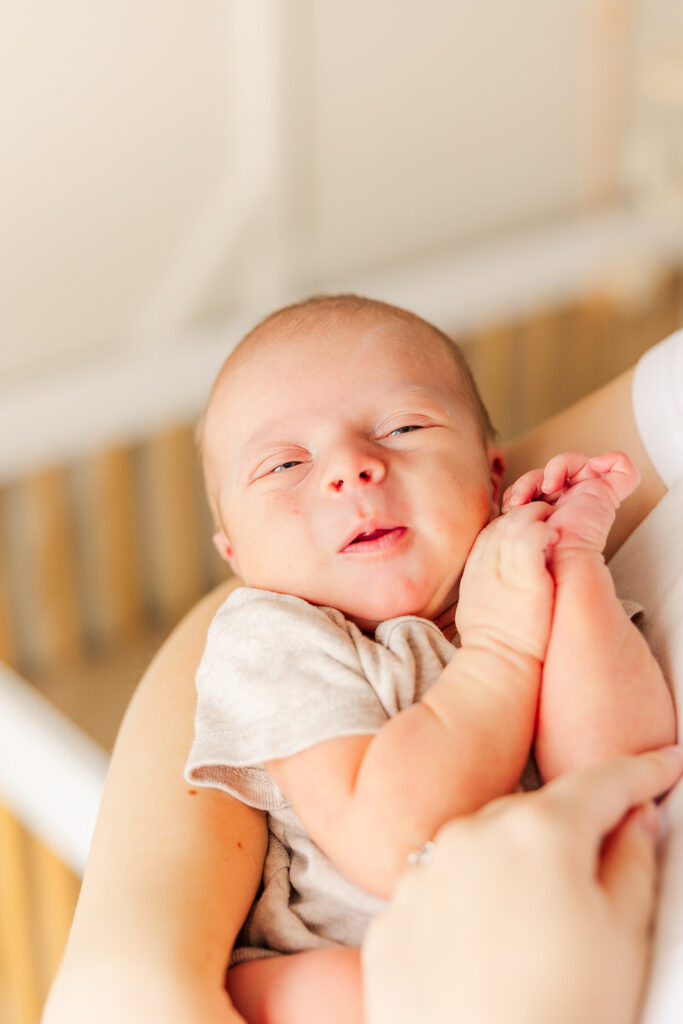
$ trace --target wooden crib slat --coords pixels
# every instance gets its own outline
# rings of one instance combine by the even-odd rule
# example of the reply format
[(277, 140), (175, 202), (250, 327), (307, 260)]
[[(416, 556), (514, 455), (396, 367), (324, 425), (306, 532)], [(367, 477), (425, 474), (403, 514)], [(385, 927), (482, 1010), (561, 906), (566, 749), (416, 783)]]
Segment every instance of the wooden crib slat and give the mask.
[(516, 332), (514, 328), (501, 327), (488, 329), (473, 335), (470, 349), (472, 370), (484, 403), (489, 411), (494, 426), (502, 438), (510, 437), (516, 430), (516, 414), (513, 402), (514, 383), (516, 379), (515, 370), (515, 352)]
[(620, 333), (614, 306), (601, 295), (588, 295), (576, 306), (576, 327), (577, 345), (586, 355), (589, 361), (589, 369), (585, 369), (578, 359), (570, 372), (574, 396), (578, 398), (606, 382), (618, 374), (622, 368), (619, 337)]
[(42, 665), (55, 661), (76, 662), (83, 654), (83, 635), (78, 595), (76, 553), (68, 500), (66, 473), (58, 470), (48, 470), (32, 477), (23, 484), (22, 507), (21, 556), (32, 598), (34, 621), (25, 627), (34, 631), (31, 643), (34, 658)]
[(565, 368), (568, 387), (573, 402), (604, 382), (602, 373), (603, 351), (613, 332), (612, 325), (612, 313), (601, 300), (587, 299), (574, 307), (574, 319), (572, 355)]
[(191, 607), (204, 590), (203, 555), (201, 541), (200, 498), (197, 471), (197, 458), (192, 429), (184, 427), (168, 431), (152, 439), (144, 448), (145, 499), (146, 515), (145, 542), (149, 552), (152, 602), (163, 622), (174, 622)]
[(14, 639), (14, 630), (11, 625), (10, 611), (9, 602), (4, 577), (0, 577), (0, 660), (9, 665), (16, 667), (16, 649)]
[(2, 959), (0, 974), (8, 1016), (7, 1024), (34, 1024), (38, 1021), (42, 999), (42, 990), (37, 970), (31, 931), (32, 910), (30, 894), (30, 883), (24, 831), (8, 811), (0, 805), (0, 955)]
[[(547, 417), (563, 404), (563, 384), (560, 361), (562, 356), (560, 327), (557, 311), (540, 313), (526, 320), (521, 326), (516, 358), (519, 372), (516, 401), (515, 432), (520, 433)], [(514, 381), (509, 384), (514, 390)]]
[(681, 271), (669, 272), (663, 279), (655, 292), (651, 306), (648, 312), (644, 340), (647, 348), (670, 334), (683, 325), (683, 275)]
[(676, 329), (680, 322), (680, 313), (677, 276), (672, 274), (662, 274), (653, 286), (649, 303), (636, 310), (631, 341), (631, 362), (635, 362), (644, 351)]
[(85, 559), (89, 590), (94, 607), (91, 611), (97, 639), (107, 644), (138, 637), (143, 625), (143, 589), (138, 530), (136, 519), (135, 482), (131, 449), (119, 448), (100, 454), (84, 466), (84, 500), (86, 508), (83, 528), (86, 553)]
[(32, 863), (35, 886), (36, 959), (40, 969), (42, 991), (47, 993), (63, 955), (78, 897), (79, 883), (76, 877), (51, 850), (36, 839), (32, 845)]
[(5, 528), (4, 515), (4, 494), (0, 492), (0, 660), (14, 667), (17, 666), (16, 658), (17, 654), (16, 643), (16, 627), (11, 609), (9, 580), (8, 573), (9, 557), (8, 540)]

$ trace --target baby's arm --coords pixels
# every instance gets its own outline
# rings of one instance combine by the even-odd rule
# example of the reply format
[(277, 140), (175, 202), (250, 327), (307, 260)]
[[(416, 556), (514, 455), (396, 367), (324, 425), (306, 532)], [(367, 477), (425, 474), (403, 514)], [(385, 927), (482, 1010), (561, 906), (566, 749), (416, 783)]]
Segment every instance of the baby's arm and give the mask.
[(671, 696), (658, 666), (641, 633), (628, 618), (616, 596), (602, 552), (618, 506), (638, 485), (638, 471), (623, 453), (611, 453), (592, 459), (574, 452), (554, 457), (544, 469), (525, 474), (504, 496), (504, 509), (539, 498), (556, 508), (550, 520), (560, 534), (549, 561), (556, 584), (555, 609), (544, 669), (535, 752), (540, 772), (546, 780), (580, 765), (621, 754), (641, 752), (674, 740), (675, 718)]
[(550, 626), (553, 583), (546, 567), (546, 549), (556, 535), (546, 523), (549, 508), (536, 503), (488, 526), (476, 541), (463, 575), (457, 617), (462, 645), (423, 700), (390, 719), (375, 736), (351, 736), (325, 741), (292, 756), (269, 762), (268, 767), (312, 836), (343, 872), (364, 888), (382, 897), (388, 895), (410, 852), (432, 836), (441, 824), (458, 814), (469, 812), (515, 787), (528, 757), (535, 724), (541, 667)]

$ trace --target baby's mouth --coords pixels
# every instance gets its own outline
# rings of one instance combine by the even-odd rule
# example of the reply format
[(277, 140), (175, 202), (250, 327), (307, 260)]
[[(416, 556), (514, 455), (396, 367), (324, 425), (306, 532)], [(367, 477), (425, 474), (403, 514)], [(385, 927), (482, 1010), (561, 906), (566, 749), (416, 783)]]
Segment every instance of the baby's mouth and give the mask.
[(392, 546), (406, 533), (406, 527), (402, 526), (385, 528), (377, 528), (370, 531), (358, 533), (354, 538), (341, 549), (345, 552), (354, 551), (380, 551)]

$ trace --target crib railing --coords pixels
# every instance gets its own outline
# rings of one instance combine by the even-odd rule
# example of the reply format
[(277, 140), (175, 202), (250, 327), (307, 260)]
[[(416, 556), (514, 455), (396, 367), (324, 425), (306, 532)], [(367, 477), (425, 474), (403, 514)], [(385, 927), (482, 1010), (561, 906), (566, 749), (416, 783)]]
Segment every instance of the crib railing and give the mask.
[(100, 649), (133, 641), (150, 626), (175, 621), (218, 577), (221, 570), (206, 541), (207, 529), (191, 426), (170, 430), (138, 443), (101, 452), (73, 464), (53, 468), (7, 483), (0, 493), (3, 543), (2, 600), (0, 607), (0, 637), (7, 657), (24, 672), (39, 673), (56, 662), (77, 664)]
[[(161, 638), (198, 597), (225, 576), (226, 568), (213, 552), (190, 422), (39, 471), (13, 475), (0, 486), (0, 657), (81, 729), (108, 750), (132, 689)], [(619, 301), (594, 291), (557, 307), (517, 316), (492, 328), (470, 330), (461, 339), (495, 423), (504, 438), (518, 433), (630, 366), (644, 350), (681, 324), (681, 272), (675, 266), (634, 302), (626, 294)], [(34, 1024), (63, 947), (77, 892), (79, 867), (67, 867), (36, 823), (25, 825), (25, 812), (0, 789), (0, 1018), (4, 1024)], [(0, 766), (7, 754), (0, 745)]]
[[(199, 596), (226, 574), (221, 562), (211, 549), (195, 455), (192, 425), (185, 425), (134, 444), (97, 453), (78, 463), (51, 468), (6, 482), (0, 493), (0, 657), (33, 684), (22, 691), (16, 677), (0, 672), (0, 987), (0, 1021), (4, 1024), (36, 1024), (51, 980), (62, 955), (77, 896), (83, 861), (55, 853), (55, 839), (46, 840), (41, 824), (32, 814), (26, 819), (28, 792), (3, 788), (3, 767), (8, 779), (21, 772), (26, 751), (5, 712), (21, 708), (23, 696), (37, 697), (31, 724), (24, 715), (22, 726), (36, 740), (42, 721), (52, 736), (61, 735), (62, 742), (53, 745), (55, 760), (63, 765), (75, 757), (83, 779), (92, 771), (92, 757), (84, 757), (79, 738), (95, 737), (101, 748), (100, 775), (130, 693), (162, 637)], [(69, 781), (64, 816), (74, 816), (75, 781)], [(59, 728), (67, 721), (80, 727), (66, 740)], [(6, 730), (20, 748), (12, 761)]]
[(33, 1024), (38, 1020), (48, 987), (61, 958), (76, 904), (79, 880), (50, 849), (30, 834), (5, 807), (0, 806), (0, 914), (0, 1018), (4, 1024)]
[(494, 423), (504, 439), (516, 436), (609, 380), (634, 363), (645, 350), (683, 323), (683, 293), (681, 271), (674, 269), (660, 277), (646, 295), (627, 302), (627, 294), (617, 298), (599, 290), (590, 291), (571, 302), (464, 336), (461, 340)]
[(94, 825), (107, 763), (106, 753), (28, 684), (4, 665), (0, 664), (0, 1015), (3, 1024), (35, 1024), (50, 981), (62, 955), (76, 901), (78, 887)]

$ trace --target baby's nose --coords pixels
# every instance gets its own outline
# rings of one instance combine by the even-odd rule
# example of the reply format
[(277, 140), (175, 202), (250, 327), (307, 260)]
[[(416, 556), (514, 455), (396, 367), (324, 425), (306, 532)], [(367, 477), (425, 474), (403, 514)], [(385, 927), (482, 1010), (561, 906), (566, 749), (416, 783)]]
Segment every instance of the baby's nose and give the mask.
[(373, 482), (377, 475), (372, 469), (367, 469), (359, 471), (357, 478), (352, 474), (346, 474), (346, 479), (340, 477), (331, 481), (332, 488), (336, 491), (341, 491), (346, 485), (347, 489), (352, 483), (359, 482), (360, 484)]
[(328, 472), (326, 488), (335, 492), (346, 491), (378, 482), (384, 477), (386, 472), (384, 464), (381, 460), (366, 453), (352, 453), (348, 452), (331, 461)]

